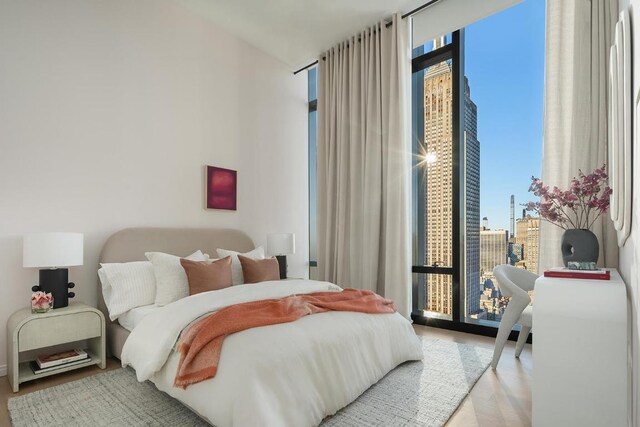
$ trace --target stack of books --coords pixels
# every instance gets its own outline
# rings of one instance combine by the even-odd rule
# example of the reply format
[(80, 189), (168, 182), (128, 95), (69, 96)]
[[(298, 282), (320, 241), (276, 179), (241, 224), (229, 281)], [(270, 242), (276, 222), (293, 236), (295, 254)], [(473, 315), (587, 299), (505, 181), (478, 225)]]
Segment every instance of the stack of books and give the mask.
[(544, 272), (544, 277), (565, 278), (593, 280), (610, 280), (610, 271), (602, 269), (594, 270), (580, 270), (564, 268), (553, 268)]
[(78, 349), (71, 350), (47, 355), (41, 355), (35, 360), (31, 362), (31, 368), (35, 374), (40, 374), (87, 362), (90, 358), (84, 350)]

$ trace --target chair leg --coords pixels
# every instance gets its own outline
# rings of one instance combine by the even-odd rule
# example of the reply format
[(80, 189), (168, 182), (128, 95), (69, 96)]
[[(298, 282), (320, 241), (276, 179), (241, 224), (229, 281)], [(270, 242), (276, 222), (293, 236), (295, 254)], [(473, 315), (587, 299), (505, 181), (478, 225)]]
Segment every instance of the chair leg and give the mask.
[(493, 356), (491, 364), (491, 367), (495, 370), (502, 353), (504, 347), (508, 338), (512, 328), (515, 324), (515, 322), (509, 321), (504, 316), (500, 324), (498, 332), (496, 339)]
[(526, 342), (531, 329), (530, 327), (522, 325), (521, 328), (516, 345), (515, 356), (518, 359), (520, 355)]

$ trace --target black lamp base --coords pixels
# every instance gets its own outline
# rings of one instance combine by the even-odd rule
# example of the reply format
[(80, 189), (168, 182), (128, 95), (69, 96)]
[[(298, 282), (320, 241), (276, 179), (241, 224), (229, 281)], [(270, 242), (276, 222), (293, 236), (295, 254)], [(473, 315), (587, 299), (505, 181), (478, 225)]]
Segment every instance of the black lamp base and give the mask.
[(277, 255), (276, 257), (278, 261), (279, 265), (279, 269), (280, 277), (281, 280), (287, 278), (287, 265), (286, 256), (284, 255)]
[(68, 299), (76, 295), (72, 292), (68, 292), (68, 288), (72, 288), (76, 285), (68, 282), (68, 269), (64, 268), (57, 268), (55, 269), (41, 269), (39, 272), (39, 286), (36, 286), (32, 289), (35, 291), (39, 290), (46, 293), (51, 293), (54, 299), (53, 304), (54, 309), (60, 308), (68, 306)]

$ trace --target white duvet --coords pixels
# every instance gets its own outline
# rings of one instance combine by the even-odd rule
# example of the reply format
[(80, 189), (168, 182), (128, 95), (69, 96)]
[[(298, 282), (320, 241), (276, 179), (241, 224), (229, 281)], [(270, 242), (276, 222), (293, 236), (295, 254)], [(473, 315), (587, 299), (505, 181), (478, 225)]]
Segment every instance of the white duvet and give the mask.
[(132, 331), (123, 348), (122, 365), (134, 367), (139, 381), (150, 380), (161, 390), (178, 399), (217, 427), (238, 426), (314, 426), (354, 400), (363, 392), (392, 369), (405, 361), (422, 359), (421, 347), (410, 323), (398, 313), (373, 315), (351, 312), (327, 312), (304, 317), (294, 322), (250, 329), (225, 337), (216, 377), (193, 385), (184, 390), (173, 386), (179, 355), (173, 350), (181, 331), (197, 318), (230, 305), (245, 302), (323, 291), (341, 291), (341, 287), (325, 282), (298, 280), (287, 280), (235, 286), (222, 290), (194, 295), (172, 303), (147, 315)]

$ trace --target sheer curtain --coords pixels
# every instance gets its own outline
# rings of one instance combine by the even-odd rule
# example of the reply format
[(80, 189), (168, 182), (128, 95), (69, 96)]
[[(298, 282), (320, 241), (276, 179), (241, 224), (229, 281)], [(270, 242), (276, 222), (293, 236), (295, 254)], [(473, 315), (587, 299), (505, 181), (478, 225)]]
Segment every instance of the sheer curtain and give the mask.
[[(613, 34), (618, 11), (618, 0), (547, 0), (546, 61), (544, 116), (544, 134), (542, 176), (544, 184), (566, 188), (580, 168), (586, 173), (607, 162), (607, 96), (609, 65), (609, 49), (613, 42)], [(541, 220), (539, 249), (540, 259), (539, 266), (541, 272), (551, 267), (562, 266), (560, 243), (563, 230)], [(596, 235), (600, 244), (599, 264), (608, 267), (618, 267), (618, 250), (616, 234), (608, 214), (597, 221), (592, 230)]]
[(328, 280), (341, 286), (372, 290), (395, 301), (400, 313), (409, 318), (411, 307), (410, 173), (410, 69), (409, 24), (396, 14), (388, 28), (383, 21), (332, 48), (319, 60), (317, 169), (318, 185), (318, 272), (320, 280)]

